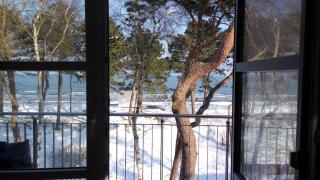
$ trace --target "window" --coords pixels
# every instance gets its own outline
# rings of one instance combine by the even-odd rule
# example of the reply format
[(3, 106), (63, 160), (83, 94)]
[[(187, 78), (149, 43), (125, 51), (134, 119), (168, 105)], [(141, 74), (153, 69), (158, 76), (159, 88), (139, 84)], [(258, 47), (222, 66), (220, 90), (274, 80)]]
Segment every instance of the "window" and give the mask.
[[(312, 117), (306, 109), (309, 105), (306, 100), (309, 96), (308, 92), (314, 88), (308, 78), (312, 78), (311, 65), (314, 60), (310, 60), (311, 54), (315, 53), (315, 50), (306, 50), (307, 44), (312, 41), (312, 35), (307, 33), (306, 29), (315, 33), (313, 26), (306, 26), (310, 19), (306, 20), (306, 7), (310, 8), (308, 12), (312, 12), (312, 5), (300, 0), (286, 1), (258, 0), (237, 1), (236, 57), (234, 89), (233, 124), (233, 179), (310, 179), (304, 166), (308, 164), (303, 162), (302, 158), (309, 156), (306, 149), (311, 137), (308, 131)], [(311, 102), (317, 101), (313, 99)]]
[(289, 165), (290, 159), (289, 153), (296, 150), (296, 137), (297, 115), (298, 73), (295, 71), (283, 71), (281, 72), (253, 72), (243, 73), (242, 111), (241, 128), (241, 141), (243, 145), (241, 152), (241, 171), (247, 179), (251, 179), (258, 177), (262, 179), (268, 177), (285, 177), (291, 180), (295, 170)]
[(259, 1), (253, 0), (245, 0), (244, 25), (244, 40), (243, 49), (244, 47), (243, 58), (244, 61), (254, 61), (264, 59), (271, 59), (273, 58), (300, 54), (301, 12), (301, 0), (286, 0), (282, 1), (264, 0)]
[(1, 114), (11, 123), (1, 124), (1, 132), (4, 136), (4, 140), (8, 142), (29, 140), (32, 166), (28, 167), (24, 166), (19, 169), (10, 168), (6, 167), (0, 170), (0, 177), (6, 179), (35, 179), (46, 178), (50, 179), (75, 178), (102, 179), (106, 173), (104, 156), (106, 147), (103, 143), (108, 125), (105, 120), (106, 114), (105, 82), (106, 70), (105, 32), (106, 16), (106, 1), (34, 1), (30, 1), (0, 1), (2, 17), (8, 16), (7, 35), (0, 38), (7, 38), (9, 48), (1, 47), (1, 55), (8, 55), (9, 51), (11, 56), (1, 56), (0, 67), (2, 94), (4, 94), (4, 102), (8, 104)]

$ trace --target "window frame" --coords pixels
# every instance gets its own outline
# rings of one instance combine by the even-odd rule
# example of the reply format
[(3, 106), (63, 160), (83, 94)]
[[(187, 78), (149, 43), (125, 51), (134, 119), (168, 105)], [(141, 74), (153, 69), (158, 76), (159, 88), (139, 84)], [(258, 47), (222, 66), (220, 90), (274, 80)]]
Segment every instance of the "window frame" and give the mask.
[(107, 171), (105, 165), (107, 163), (103, 157), (108, 153), (108, 148), (104, 144), (108, 138), (108, 134), (106, 132), (108, 129), (108, 122), (105, 121), (107, 116), (107, 110), (106, 106), (108, 89), (106, 88), (107, 64), (108, 60), (107, 41), (106, 35), (109, 31), (106, 27), (108, 19), (106, 17), (108, 13), (108, 5), (107, 1), (99, 1), (85, 0), (85, 13), (86, 49), (86, 61), (62, 62), (38, 62), (0, 61), (0, 71), (12, 70), (15, 71), (40, 71), (44, 70), (51, 71), (64, 71), (68, 70), (77, 71), (86, 71), (86, 79), (87, 123), (87, 167), (81, 168), (45, 168), (22, 170), (17, 169), (0, 171), (0, 177), (7, 179), (20, 179), (24, 178), (31, 179), (58, 178), (86, 178), (90, 180), (104, 179)]
[[(232, 164), (231, 166), (232, 178), (236, 180), (245, 180), (246, 178), (241, 174), (241, 138), (242, 94), (242, 74), (248, 72), (259, 72), (282, 71), (297, 70), (299, 74), (298, 77), (298, 96), (297, 119), (296, 142), (296, 149), (301, 149), (304, 143), (300, 141), (308, 134), (301, 133), (300, 129), (302, 128), (301, 115), (302, 90), (303, 86), (302, 79), (303, 81), (304, 50), (305, 38), (304, 40), (305, 32), (305, 23), (306, 19), (305, 10), (306, 7), (305, 0), (301, 0), (301, 13), (300, 20), (301, 18), (300, 33), (300, 55), (295, 55), (266, 59), (255, 61), (243, 61), (244, 40), (245, 16), (245, 0), (236, 0), (235, 37), (235, 53), (233, 75), (234, 82), (233, 83), (233, 112), (232, 135), (232, 149), (231, 160)], [(295, 179), (301, 179), (299, 175), (299, 170), (295, 169)]]

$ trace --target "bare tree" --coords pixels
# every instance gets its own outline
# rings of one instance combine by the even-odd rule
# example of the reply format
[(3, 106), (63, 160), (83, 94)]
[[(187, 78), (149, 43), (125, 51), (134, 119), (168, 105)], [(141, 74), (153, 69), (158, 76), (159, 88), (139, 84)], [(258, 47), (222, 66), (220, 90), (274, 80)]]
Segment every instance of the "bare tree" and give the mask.
[[(49, 3), (48, 1), (21, 1), (19, 5), (14, 5), (19, 11), (20, 18), (17, 22), (17, 24), (24, 32), (29, 39), (30, 47), (33, 51), (33, 59), (31, 56), (30, 59), (38, 62), (49, 61), (54, 61), (58, 60), (60, 54), (65, 43), (71, 32), (71, 28), (74, 24), (75, 16), (76, 16), (75, 11), (74, 0), (68, 1), (57, 1), (53, 3)], [(39, 113), (43, 113), (45, 110), (45, 103), (46, 99), (47, 91), (49, 87), (49, 79), (48, 81), (49, 71), (39, 71), (37, 77), (38, 78), (37, 89), (39, 101), (38, 109)], [(32, 11), (28, 12), (28, 4), (32, 4)], [(40, 114), (38, 118), (41, 122), (43, 118), (43, 115)]]
[[(71, 27), (74, 25), (76, 17), (76, 7), (73, 0), (67, 1), (62, 0), (54, 2), (44, 1), (35, 1), (24, 0), (12, 4), (16, 11), (18, 18), (16, 22), (18, 28), (20, 28), (23, 33), (27, 38), (26, 42), (27, 48), (31, 49), (33, 54), (29, 56), (29, 60), (33, 60), (39, 62), (46, 62), (57, 61), (63, 51), (62, 48), (70, 36), (71, 32)], [(49, 88), (49, 71), (39, 71), (37, 75), (37, 93), (39, 101), (38, 104), (38, 120), (40, 124), (43, 122), (47, 92)], [(37, 145), (39, 151), (40, 149), (41, 131), (39, 129), (38, 134), (38, 140)], [(61, 107), (59, 104), (56, 111), (61, 111)], [(59, 117), (56, 122), (59, 123), (60, 119)], [(59, 98), (61, 101), (61, 96)]]
[[(6, 0), (2, 0), (0, 4), (0, 20), (0, 60), (5, 61), (11, 61), (13, 56), (14, 52), (12, 51), (13, 47), (12, 39), (10, 39), (10, 35), (12, 37), (14, 33), (12, 21), (15, 19), (14, 14), (10, 9), (7, 1)], [(3, 88), (5, 89), (9, 98), (11, 102), (12, 111), (13, 113), (17, 113), (19, 109), (19, 106), (16, 95), (16, 91), (14, 73), (13, 71), (7, 71), (8, 83), (5, 79), (4, 74), (4, 72), (0, 72), (1, 90), (1, 103), (2, 113), (3, 111)], [(15, 142), (19, 142), (20, 140), (20, 136), (18, 124), (18, 116), (16, 115), (11, 115), (11, 126)]]
[[(301, 13), (299, 7), (300, 2), (294, 0), (292, 1), (282, 1), (283, 5), (279, 6), (275, 0), (264, 0), (259, 3), (249, 3), (246, 7), (245, 14), (246, 22), (244, 38), (245, 40), (245, 58), (250, 61), (263, 59), (274, 58), (285, 55), (297, 53), (300, 48), (296, 45), (299, 41), (295, 33), (299, 33), (299, 24), (300, 18), (296, 15)], [(282, 77), (273, 72), (268, 76), (264, 73), (256, 74), (256, 90), (262, 98), (263, 103), (261, 106), (260, 113), (265, 114), (258, 124), (255, 142), (254, 145), (252, 159), (251, 158), (252, 163), (257, 163), (263, 136), (267, 123), (265, 119), (266, 118), (274, 115), (279, 108), (275, 108), (272, 112), (268, 113), (268, 109), (273, 105), (277, 107), (279, 106), (279, 97), (274, 99), (274, 95), (278, 96), (279, 92), (279, 77)], [(254, 101), (253, 101), (251, 111), (258, 110)], [(268, 78), (272, 78), (270, 84), (267, 83)], [(246, 108), (250, 106), (245, 103)], [(247, 109), (246, 113), (250, 113)]]
[[(0, 76), (2, 77), (1, 82), (2, 80), (2, 85), (4, 86), (8, 96), (11, 102), (12, 111), (13, 113), (17, 113), (19, 109), (19, 105), (16, 96), (16, 91), (14, 77), (14, 72), (12, 71), (7, 71), (9, 86), (7, 83), (4, 77), (4, 76), (3, 72), (0, 72)], [(18, 124), (18, 115), (11, 115), (11, 126), (15, 142), (19, 142), (20, 140), (20, 136)]]

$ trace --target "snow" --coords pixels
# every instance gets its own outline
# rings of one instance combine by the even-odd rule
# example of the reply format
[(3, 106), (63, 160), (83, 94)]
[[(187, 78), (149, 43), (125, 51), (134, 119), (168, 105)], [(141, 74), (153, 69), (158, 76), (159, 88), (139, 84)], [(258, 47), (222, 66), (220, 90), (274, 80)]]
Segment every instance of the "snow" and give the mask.
[[(160, 179), (161, 165), (161, 152), (163, 152), (163, 179), (169, 179), (171, 169), (174, 156), (176, 138), (177, 128), (171, 124), (163, 124), (163, 133), (161, 133), (161, 125), (158, 124), (154, 125), (137, 125), (139, 132), (139, 139), (140, 137), (139, 145), (143, 150), (141, 153), (142, 156), (144, 177), (146, 179)], [(224, 179), (226, 156), (226, 146), (225, 141), (226, 129), (224, 126), (214, 125), (209, 126), (200, 126), (195, 129), (195, 133), (198, 145), (197, 144), (198, 159), (196, 169), (196, 176), (200, 179), (212, 179), (217, 176)], [(137, 172), (136, 167), (134, 170), (134, 159), (133, 138), (132, 131), (126, 132), (125, 125), (112, 125), (110, 129), (110, 154), (109, 158), (110, 166), (110, 179), (118, 179), (133, 178), (133, 171)], [(161, 138), (163, 141), (163, 151), (161, 151)], [(230, 156), (227, 157), (230, 166)]]
[[(61, 116), (63, 127), (63, 139), (62, 136), (62, 130), (54, 130), (56, 116), (45, 116), (46, 126), (41, 126), (41, 149), (39, 152), (39, 167), (81, 167), (86, 165), (86, 158), (85, 154), (86, 144), (86, 116)], [(163, 176), (165, 180), (169, 178), (171, 166), (174, 156), (176, 132), (175, 120), (172, 118), (164, 118), (163, 133), (161, 133), (160, 119), (156, 118), (146, 118), (140, 117), (137, 123), (146, 125), (138, 125), (138, 132), (140, 140), (141, 156), (143, 153), (143, 173), (145, 179), (159, 179), (160, 175), (161, 145), (161, 136), (163, 139)], [(226, 157), (225, 150), (226, 146), (225, 141), (226, 136), (225, 119), (203, 119), (203, 125), (195, 129), (195, 132), (198, 143), (198, 161), (196, 169), (196, 173), (199, 179), (213, 178), (224, 179)], [(127, 117), (110, 117), (110, 154), (109, 158), (110, 168), (110, 179), (123, 179), (133, 177), (137, 171), (134, 167), (133, 138), (132, 131), (128, 125), (128, 131), (124, 130), (127, 123)], [(24, 94), (18, 94), (18, 98), (21, 105), (18, 111), (25, 112), (37, 112), (38, 107), (37, 98), (34, 91), (25, 91)], [(147, 101), (143, 103), (144, 109), (144, 113), (151, 113), (172, 114), (171, 109), (171, 102), (165, 101)], [(31, 149), (33, 153), (33, 134), (32, 119), (27, 116), (19, 116), (19, 122), (28, 124), (20, 124), (20, 134), (24, 140), (24, 131), (26, 128), (26, 139), (30, 139)], [(213, 102), (206, 114), (211, 114), (224, 115), (228, 114), (228, 106), (231, 102)], [(85, 98), (83, 93), (74, 91), (72, 108), (73, 112), (85, 112)], [(56, 95), (52, 94), (47, 96), (46, 112), (56, 112)], [(128, 108), (119, 106), (118, 101), (111, 101), (110, 112), (119, 112), (126, 113)], [(62, 104), (62, 112), (69, 112), (70, 105), (68, 99), (68, 95), (64, 93)], [(0, 124), (1, 141), (6, 141), (6, 128), (4, 124)], [(10, 112), (11, 108), (9, 99), (5, 99), (5, 111)], [(13, 141), (12, 134), (9, 126), (9, 142)], [(10, 117), (6, 116), (1, 122), (8, 122)], [(197, 108), (201, 106), (201, 102), (196, 102)], [(64, 161), (62, 161), (62, 148)], [(229, 162), (231, 157), (228, 157)], [(121, 125), (114, 125), (116, 123)], [(206, 124), (211, 126), (204, 126)]]
[[(177, 129), (175, 125), (175, 118), (164, 117), (163, 133), (161, 133), (161, 127), (160, 118), (148, 117), (139, 117), (137, 120), (137, 125), (139, 137), (139, 147), (142, 148), (141, 154), (143, 163), (143, 171), (144, 179), (160, 179), (161, 171), (161, 151), (163, 154), (163, 179), (169, 179), (174, 155)], [(198, 158), (196, 168), (196, 179), (225, 179), (226, 153), (226, 119), (202, 119), (202, 125), (194, 129), (198, 144), (197, 145)], [(134, 165), (135, 163), (134, 159), (133, 136), (131, 126), (127, 125), (127, 117), (112, 117), (109, 122), (118, 124), (112, 124), (110, 128), (110, 154), (109, 158), (110, 170), (110, 179), (123, 179), (136, 177), (137, 179), (137, 169)], [(171, 101), (143, 101), (143, 113), (152, 114), (172, 114), (171, 106)], [(210, 115), (228, 115), (228, 109), (230, 102), (221, 101), (219, 102), (212, 102), (205, 114)], [(128, 113), (127, 104), (118, 104), (118, 101), (111, 101), (110, 111), (117, 113)], [(202, 102), (196, 102), (196, 109), (202, 105)], [(226, 157), (229, 162), (229, 171), (230, 169), (230, 155)], [(161, 139), (163, 139), (163, 149), (161, 150)], [(187, 107), (192, 107), (189, 102)]]
[[(86, 116), (62, 116), (63, 130), (54, 130), (55, 124), (56, 116), (45, 116), (46, 126), (41, 126), (41, 149), (39, 152), (39, 168), (62, 167), (81, 167), (86, 166)], [(137, 121), (137, 125), (139, 137), (139, 145), (141, 149), (144, 179), (160, 179), (161, 171), (163, 167), (163, 178), (169, 179), (171, 169), (174, 155), (176, 136), (177, 131), (174, 118), (165, 117), (163, 126), (161, 126), (160, 118), (150, 117), (139, 117)], [(230, 153), (226, 157), (226, 142), (227, 136), (226, 123), (227, 119), (215, 119), (203, 118), (200, 126), (194, 129), (197, 142), (197, 149), (198, 155), (196, 169), (196, 179), (225, 179), (226, 159), (229, 164), (228, 170), (230, 171)], [(122, 116), (112, 117), (110, 119), (110, 152), (109, 156), (110, 172), (110, 179), (123, 179), (137, 177), (137, 170), (134, 165), (135, 159), (133, 144), (133, 136), (131, 128), (128, 124), (127, 117)], [(231, 98), (218, 93), (204, 115), (231, 115), (230, 106), (232, 102), (221, 100)], [(170, 98), (156, 101), (145, 100), (143, 104), (143, 113), (162, 114), (172, 114)], [(37, 98), (34, 91), (25, 91), (24, 94), (18, 94), (20, 105), (19, 111), (24, 112), (37, 112), (38, 109)], [(27, 116), (19, 116), (19, 122), (28, 124), (20, 124), (20, 134), (24, 140), (24, 130), (26, 129), (25, 137), (30, 140), (31, 148), (31, 152), (33, 152), (33, 134), (32, 119)], [(85, 112), (86, 108), (85, 101), (85, 93), (78, 91), (73, 93), (72, 112)], [(121, 104), (117, 99), (113, 99), (110, 103), (110, 112), (123, 113), (128, 113), (128, 103)], [(45, 112), (56, 112), (57, 96), (53, 94), (48, 94), (46, 107)], [(0, 141), (7, 141), (6, 131), (7, 127), (2, 122), (8, 122), (10, 117), (6, 116), (4, 119), (0, 120)], [(70, 107), (68, 93), (63, 94), (62, 108), (62, 112), (69, 112)], [(5, 99), (5, 111), (10, 112), (11, 106), (9, 99)], [(282, 152), (278, 157), (282, 163), (285, 163), (286, 154)], [(290, 112), (290, 107), (284, 105), (280, 112)], [(9, 136), (8, 141), (13, 142), (12, 134), (9, 126), (8, 128)], [(196, 101), (196, 110), (202, 105), (202, 102)], [(255, 106), (258, 108), (262, 103), (257, 102)], [(284, 138), (278, 143), (284, 145)], [(190, 110), (192, 104), (188, 103), (187, 105)], [(265, 162), (265, 159), (259, 159), (259, 162)], [(275, 163), (268, 159), (267, 163)], [(250, 138), (250, 134), (244, 138)], [(257, 133), (251, 132), (252, 136)], [(201, 97), (200, 93), (197, 97)], [(163, 158), (163, 166), (161, 162)]]

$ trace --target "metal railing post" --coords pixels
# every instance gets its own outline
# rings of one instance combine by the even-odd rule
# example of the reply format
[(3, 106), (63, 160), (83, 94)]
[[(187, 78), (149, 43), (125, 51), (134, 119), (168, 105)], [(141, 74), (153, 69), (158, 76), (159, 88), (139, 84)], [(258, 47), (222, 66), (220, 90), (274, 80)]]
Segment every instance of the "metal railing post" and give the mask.
[(38, 154), (37, 144), (38, 140), (38, 133), (37, 135), (38, 131), (37, 118), (33, 116), (31, 116), (33, 121), (33, 162), (34, 168), (37, 168), (38, 166), (37, 160)]
[(9, 144), (9, 123), (6, 123), (6, 140)]
[(226, 123), (226, 155), (225, 159), (226, 157), (225, 162), (225, 180), (228, 180), (229, 172), (229, 148), (230, 140), (229, 136), (230, 132), (230, 123), (229, 118)]
[(161, 162), (160, 167), (160, 180), (163, 180), (163, 129), (164, 121), (162, 117), (161, 119), (161, 145), (160, 149), (161, 153), (160, 162)]
[[(226, 152), (225, 169), (225, 180), (228, 180), (229, 178), (229, 157), (230, 141), (230, 119), (231, 118), (227, 118), (226, 127)], [(231, 103), (228, 107), (228, 116), (230, 117), (232, 112), (232, 105)]]

